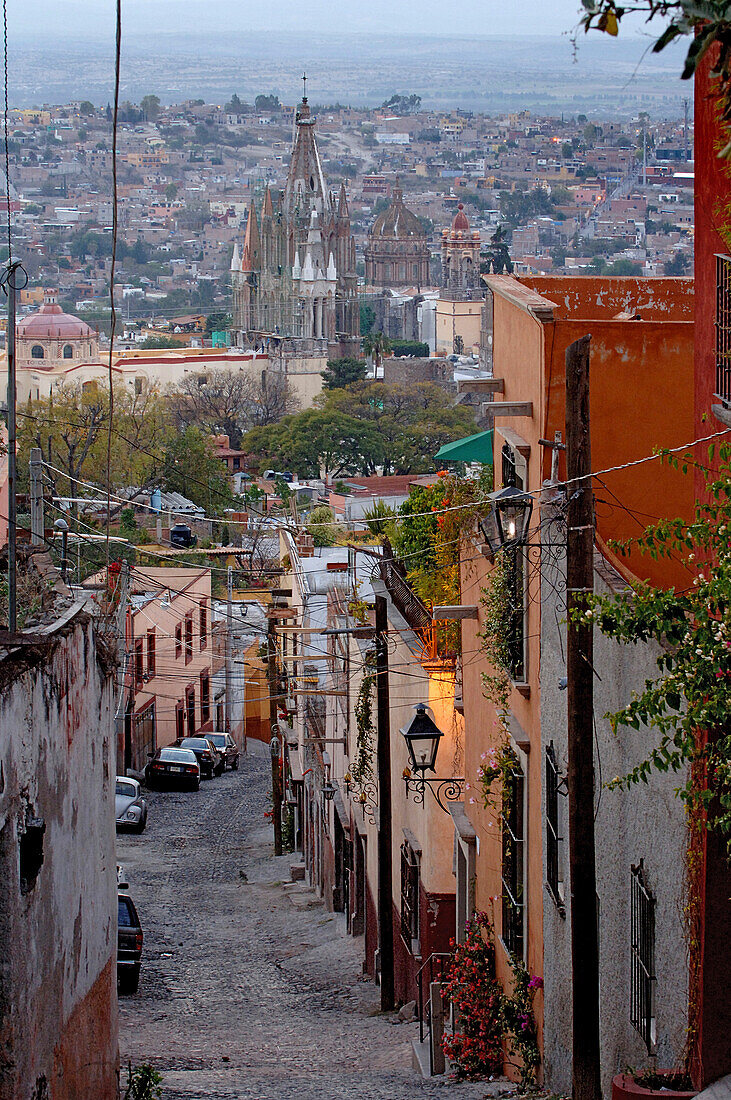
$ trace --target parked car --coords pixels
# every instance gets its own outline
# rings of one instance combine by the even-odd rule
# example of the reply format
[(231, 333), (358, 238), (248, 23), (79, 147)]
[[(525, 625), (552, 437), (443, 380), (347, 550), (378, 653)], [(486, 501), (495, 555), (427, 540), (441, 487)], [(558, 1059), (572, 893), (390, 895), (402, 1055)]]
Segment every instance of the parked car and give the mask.
[(194, 752), (200, 767), (201, 776), (210, 779), (215, 775), (220, 775), (225, 769), (225, 763), (216, 746), (205, 736), (189, 737), (176, 740), (175, 745)]
[(239, 766), (239, 749), (231, 735), (225, 732), (213, 732), (207, 735), (207, 739), (213, 742), (213, 743), (223, 757), (224, 761), (224, 771), (227, 766), (232, 770), (237, 770)]
[(117, 963), (117, 980), (120, 993), (134, 993), (138, 990), (143, 944), (143, 933), (138, 915), (134, 904), (128, 893), (118, 890), (118, 940)]
[(142, 833), (146, 827), (147, 817), (147, 805), (141, 794), (141, 788), (139, 782), (135, 779), (117, 775), (115, 789), (115, 805), (116, 831), (123, 831), (128, 830), (138, 833)]
[(200, 786), (201, 770), (196, 755), (189, 749), (169, 746), (160, 749), (152, 756), (145, 769), (145, 781), (149, 787), (175, 785), (197, 791)]

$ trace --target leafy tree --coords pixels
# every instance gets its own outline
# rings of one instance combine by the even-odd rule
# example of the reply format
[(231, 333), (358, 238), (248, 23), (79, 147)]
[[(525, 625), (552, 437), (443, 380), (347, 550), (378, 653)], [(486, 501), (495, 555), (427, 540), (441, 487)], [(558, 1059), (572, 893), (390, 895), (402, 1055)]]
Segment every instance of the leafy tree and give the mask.
[(165, 190), (165, 196), (168, 201), (171, 202), (175, 199), (178, 193), (178, 189), (176, 184), (171, 181), (171, 182), (166, 185)]
[(332, 509), (326, 505), (314, 507), (307, 518), (307, 531), (312, 536), (315, 546), (319, 547), (335, 545), (341, 530), (334, 520)]
[(395, 94), (382, 103), (382, 109), (389, 110), (395, 114), (402, 115), (409, 115), (418, 111), (422, 101), (420, 95), (412, 94), (408, 96), (404, 95)]
[(252, 430), (243, 438), (242, 447), (259, 458), (261, 465), (272, 462), (294, 471), (301, 477), (318, 477), (321, 473), (334, 478), (350, 473), (371, 474), (383, 458), (383, 445), (375, 426), (336, 410), (308, 409), (294, 416), (285, 417), (280, 423)]
[(334, 389), (365, 380), (366, 376), (366, 361), (352, 357), (343, 357), (338, 359), (328, 360), (326, 368), (322, 373), (323, 387), (328, 390)]
[(85, 100), (80, 103), (79, 108), (79, 113), (85, 116), (92, 115), (95, 113), (95, 109), (94, 104), (87, 100)]
[(231, 98), (231, 100), (226, 103), (224, 109), (227, 114), (239, 114), (243, 112), (245, 107), (244, 103), (240, 99), (238, 95), (234, 93)]
[(426, 472), (434, 468), (433, 456), (443, 444), (472, 433), (475, 429), (473, 414), (468, 408), (454, 405), (450, 396), (435, 383), (390, 384), (378, 381), (359, 383), (323, 394), (323, 407), (369, 422), (376, 428), (381, 458), (374, 460), (373, 465), (383, 465), (387, 473)]
[(676, 252), (673, 256), (664, 266), (664, 274), (670, 276), (681, 276), (687, 274), (690, 264), (690, 258), (681, 252)]
[(143, 97), (140, 103), (140, 107), (145, 121), (153, 121), (158, 117), (160, 110), (160, 101), (159, 97), (153, 94), (148, 94)]
[(500, 210), (508, 224), (514, 227), (522, 224), (538, 216), (551, 216), (555, 214), (554, 205), (547, 191), (542, 188), (537, 188), (529, 191), (501, 191), (499, 200)]
[(255, 97), (255, 107), (258, 112), (272, 112), (279, 111), (281, 107), (280, 101), (278, 96), (273, 94), (269, 95), (260, 94)]
[(482, 262), (480, 266), (481, 273), (488, 274), (491, 268), (494, 274), (512, 273), (513, 266), (509, 251), (506, 234), (502, 227), (498, 226), (491, 238), (488, 248), (481, 254)]
[(168, 490), (180, 493), (205, 509), (208, 514), (214, 512), (218, 514), (233, 503), (233, 495), (226, 469), (214, 452), (209, 438), (196, 427), (190, 426), (181, 433), (172, 433), (166, 445), (162, 465), (162, 478)]
[(147, 350), (161, 350), (179, 348), (181, 345), (180, 341), (170, 337), (148, 337), (137, 345), (140, 349)]
[(441, 142), (441, 132), (436, 128), (426, 128), (418, 133), (417, 140), (424, 142), (433, 143), (437, 144)]
[(391, 351), (396, 356), (406, 356), (429, 357), (429, 344), (421, 341), (393, 340), (391, 343)]
[(232, 315), (224, 311), (219, 311), (207, 315), (205, 326), (206, 333), (210, 335), (213, 331), (224, 331), (228, 329), (232, 322)]

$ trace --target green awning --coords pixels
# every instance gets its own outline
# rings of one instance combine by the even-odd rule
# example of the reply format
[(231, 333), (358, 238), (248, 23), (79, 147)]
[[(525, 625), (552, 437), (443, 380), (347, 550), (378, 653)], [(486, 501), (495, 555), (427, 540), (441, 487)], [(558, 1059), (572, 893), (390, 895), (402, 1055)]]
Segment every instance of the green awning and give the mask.
[(477, 462), (488, 464), (493, 464), (493, 430), (477, 433), (442, 446), (435, 456), (436, 460), (468, 462), (466, 463)]

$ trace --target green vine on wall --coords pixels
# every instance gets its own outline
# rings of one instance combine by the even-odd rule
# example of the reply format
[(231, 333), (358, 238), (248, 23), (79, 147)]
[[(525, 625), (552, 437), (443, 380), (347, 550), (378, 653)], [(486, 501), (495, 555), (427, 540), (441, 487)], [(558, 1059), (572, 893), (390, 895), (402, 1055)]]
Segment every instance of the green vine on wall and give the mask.
[[(638, 539), (617, 544), (623, 554), (635, 546), (652, 557), (681, 557), (694, 579), (686, 590), (663, 590), (639, 581), (630, 593), (593, 597), (590, 608), (576, 616), (582, 622), (595, 623), (604, 634), (628, 645), (653, 639), (664, 647), (657, 661), (658, 674), (621, 709), (606, 716), (616, 734), (623, 727), (653, 731), (657, 742), (627, 775), (614, 777), (608, 787), (628, 788), (641, 782), (647, 783), (651, 773), (687, 770), (686, 782), (678, 791), (688, 807), (690, 821), (720, 831), (731, 855), (731, 608), (731, 445), (719, 447), (719, 469), (711, 471), (688, 455), (680, 461), (669, 455), (662, 456), (674, 466), (702, 471), (705, 481), (705, 502), (697, 503), (694, 521), (664, 520), (647, 528)], [(713, 462), (716, 450), (709, 448), (709, 460)]]
[(363, 795), (365, 785), (373, 779), (373, 759), (376, 733), (373, 717), (373, 701), (375, 682), (375, 673), (369, 671), (362, 679), (354, 711), (356, 723), (356, 750), (349, 769), (349, 775), (356, 789)]
[(512, 609), (507, 570), (500, 553), (496, 559), (485, 586), (481, 590), (480, 600), (483, 610), (483, 629), (478, 635), (481, 651), (489, 668), (481, 674), (483, 694), (494, 706), (503, 721), (508, 708), (511, 681), (507, 670), (509, 662), (508, 641), (508, 632)]

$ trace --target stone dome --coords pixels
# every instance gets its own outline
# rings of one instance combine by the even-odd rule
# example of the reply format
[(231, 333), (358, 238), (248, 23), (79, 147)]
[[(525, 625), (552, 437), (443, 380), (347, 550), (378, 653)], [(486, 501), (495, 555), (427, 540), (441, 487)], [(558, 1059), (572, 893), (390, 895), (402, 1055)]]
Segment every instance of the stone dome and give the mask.
[(79, 318), (65, 313), (57, 303), (46, 301), (37, 312), (19, 321), (16, 330), (18, 338), (33, 339), (57, 339), (62, 340), (95, 337), (95, 331), (85, 322)]
[(427, 234), (417, 216), (404, 205), (402, 189), (396, 185), (393, 191), (392, 201), (388, 208), (376, 218), (369, 232), (369, 238), (391, 238), (402, 239), (418, 237), (425, 238)]
[(462, 203), (459, 202), (457, 212), (452, 223), (452, 232), (460, 231), (464, 232), (469, 230), (469, 222), (464, 212), (464, 207)]

